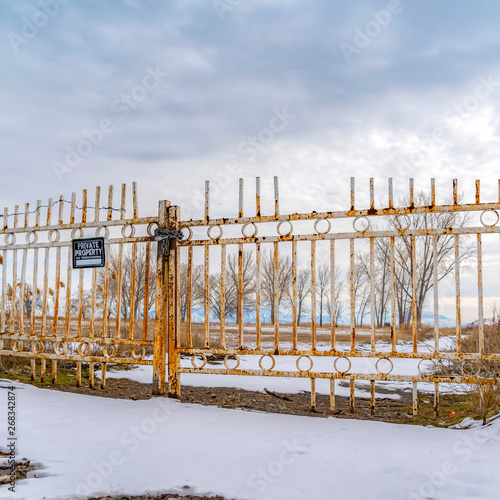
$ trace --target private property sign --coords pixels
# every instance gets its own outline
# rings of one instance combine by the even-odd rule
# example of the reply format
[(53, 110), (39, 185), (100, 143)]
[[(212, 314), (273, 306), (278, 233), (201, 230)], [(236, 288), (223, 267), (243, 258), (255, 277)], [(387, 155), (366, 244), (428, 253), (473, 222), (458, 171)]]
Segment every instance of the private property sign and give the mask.
[(91, 238), (72, 240), (73, 256), (73, 268), (76, 269), (102, 267), (104, 267), (106, 262), (105, 255), (104, 238), (95, 237), (97, 238)]

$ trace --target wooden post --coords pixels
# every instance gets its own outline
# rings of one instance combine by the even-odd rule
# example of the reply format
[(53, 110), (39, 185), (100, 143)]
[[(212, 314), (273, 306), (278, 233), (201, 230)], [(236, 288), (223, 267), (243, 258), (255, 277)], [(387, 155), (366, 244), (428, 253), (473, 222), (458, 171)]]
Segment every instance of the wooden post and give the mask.
[[(166, 365), (166, 350), (167, 336), (166, 329), (167, 325), (166, 321), (167, 279), (167, 261), (163, 253), (162, 246), (158, 241), (157, 248), (156, 290), (155, 311), (155, 325), (154, 348), (152, 392), (153, 395), (165, 395)], [(170, 201), (159, 201), (158, 224), (158, 229), (167, 229), (168, 219), (168, 210), (170, 206)]]

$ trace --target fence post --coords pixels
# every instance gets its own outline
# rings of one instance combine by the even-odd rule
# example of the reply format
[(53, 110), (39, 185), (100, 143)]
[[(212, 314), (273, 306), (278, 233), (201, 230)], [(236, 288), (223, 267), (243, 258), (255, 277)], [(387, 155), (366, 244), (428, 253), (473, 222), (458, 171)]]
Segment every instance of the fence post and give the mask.
[[(166, 354), (167, 334), (166, 330), (167, 296), (167, 260), (163, 253), (161, 244), (157, 243), (156, 289), (154, 347), (152, 393), (154, 395), (165, 395), (166, 363)], [(160, 201), (158, 211), (158, 229), (168, 229), (168, 212), (170, 205), (170, 201)]]
[[(180, 247), (176, 238), (172, 238), (170, 242), (168, 258), (168, 332), (168, 397), (180, 399), (180, 381), (179, 376), (180, 356), (177, 350), (180, 345)], [(168, 212), (168, 229), (171, 231), (179, 230), (180, 216), (180, 207), (176, 206), (171, 206)]]

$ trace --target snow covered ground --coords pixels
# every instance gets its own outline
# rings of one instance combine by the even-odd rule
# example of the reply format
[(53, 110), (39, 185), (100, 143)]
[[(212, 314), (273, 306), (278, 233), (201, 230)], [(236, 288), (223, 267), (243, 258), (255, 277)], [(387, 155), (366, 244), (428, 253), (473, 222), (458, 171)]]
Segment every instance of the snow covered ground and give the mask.
[[(494, 499), (499, 498), (500, 418), (486, 427), (476, 426), (468, 430), (442, 429), (331, 418), (325, 419), (224, 409), (181, 403), (163, 398), (136, 401), (111, 399), (40, 389), (15, 382), (17, 402), (18, 454), (42, 465), (29, 478), (18, 482), (15, 493), (9, 492), (6, 486), (0, 487), (0, 497), (30, 500), (85, 497), (91, 495), (117, 493), (174, 492), (223, 495), (228, 499), (308, 500), (357, 499)], [(5, 410), (9, 381), (0, 381), (0, 409)], [(6, 415), (0, 415), (0, 443), (6, 443), (7, 435)]]

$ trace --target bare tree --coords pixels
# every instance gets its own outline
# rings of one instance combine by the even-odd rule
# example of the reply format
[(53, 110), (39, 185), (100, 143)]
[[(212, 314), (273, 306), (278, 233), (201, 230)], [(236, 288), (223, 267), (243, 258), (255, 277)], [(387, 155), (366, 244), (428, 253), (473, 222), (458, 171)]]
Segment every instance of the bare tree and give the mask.
[[(195, 305), (202, 301), (204, 296), (204, 272), (203, 265), (197, 265), (192, 267), (191, 276), (191, 295), (192, 305)], [(188, 294), (188, 263), (181, 263), (180, 270), (180, 304), (181, 320), (186, 321), (187, 316)]]
[[(209, 306), (210, 310), (218, 319), (220, 321), (222, 316), (221, 273), (217, 273), (210, 275), (209, 280), (210, 293), (209, 294)], [(235, 315), (237, 319), (238, 299), (238, 293), (237, 289), (232, 281), (225, 282), (224, 292), (225, 297), (224, 304), (224, 309), (225, 313), (224, 318), (231, 318)]]
[[(228, 285), (227, 292), (235, 294), (236, 309), (235, 314), (235, 322), (238, 322), (239, 310), (239, 303), (238, 299), (240, 266), (241, 264), (242, 286), (242, 297), (243, 311), (248, 310), (254, 306), (254, 302), (252, 298), (255, 291), (255, 257), (253, 251), (245, 251), (240, 248), (237, 254), (232, 254), (228, 256), (227, 263), (227, 279)], [(226, 297), (228, 296), (226, 292)]]
[(274, 251), (270, 250), (267, 252), (263, 252), (261, 267), (261, 276), (262, 298), (270, 308), (271, 312), (271, 322), (274, 322), (275, 292), (277, 297), (277, 307), (279, 307), (288, 290), (292, 276), (292, 271), (291, 258), (278, 253), (277, 258), (277, 289), (275, 290), (275, 270)]
[[(433, 272), (434, 268), (434, 236), (409, 236), (405, 235), (396, 237), (395, 244), (395, 260), (397, 269), (396, 279), (398, 299), (399, 319), (400, 325), (411, 317), (411, 307), (412, 293), (411, 278), (413, 270), (416, 281), (416, 319), (420, 326), (423, 308), (427, 294), (434, 286)], [(449, 228), (461, 228), (467, 224), (469, 217), (467, 213), (451, 212), (432, 213), (424, 212), (409, 216), (409, 229), (418, 230)], [(438, 281), (442, 280), (455, 269), (454, 250), (455, 238), (453, 234), (437, 235), (436, 254)], [(459, 258), (460, 265), (473, 257), (475, 253), (473, 244), (469, 243), (462, 246)], [(422, 206), (427, 206), (431, 204), (430, 195), (424, 192), (419, 192), (415, 198), (415, 205)], [(402, 230), (406, 225), (401, 218), (389, 216), (387, 220), (391, 229)], [(412, 240), (414, 245), (415, 261), (412, 260)], [(390, 245), (386, 238), (380, 241), (382, 245)], [(466, 236), (461, 236), (462, 243), (467, 242)], [(409, 205), (409, 200), (401, 201), (405, 206)]]
[(317, 281), (316, 286), (317, 294), (319, 297), (319, 310), (320, 316), (319, 325), (322, 326), (323, 324), (323, 312), (326, 307), (326, 298), (328, 291), (330, 283), (330, 266), (327, 264), (322, 264), (318, 270)]
[(343, 291), (345, 287), (345, 282), (342, 277), (342, 273), (339, 266), (335, 266), (334, 277), (334, 303), (332, 308), (331, 297), (331, 293), (326, 293), (325, 307), (326, 311), (330, 318), (330, 321), (335, 321), (335, 325), (337, 325), (340, 318), (347, 308), (346, 302), (341, 298)]
[[(303, 313), (305, 308), (305, 304), (304, 303), (311, 290), (311, 273), (309, 269), (297, 269), (297, 279), (296, 283), (297, 293), (297, 325), (299, 325)], [(293, 308), (293, 287), (292, 280), (290, 280), (288, 295), (290, 302)]]

